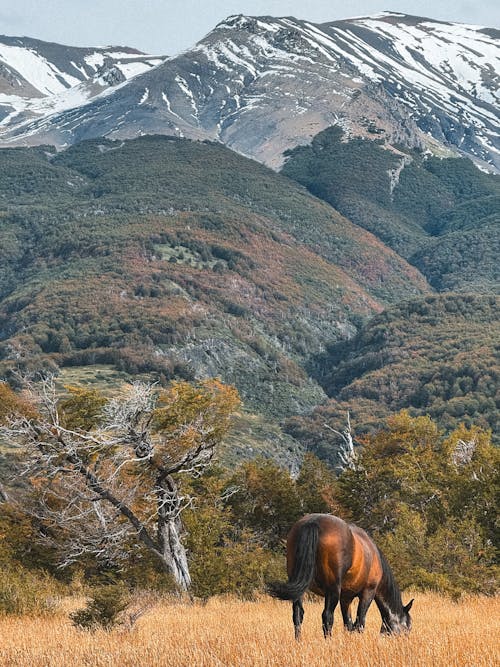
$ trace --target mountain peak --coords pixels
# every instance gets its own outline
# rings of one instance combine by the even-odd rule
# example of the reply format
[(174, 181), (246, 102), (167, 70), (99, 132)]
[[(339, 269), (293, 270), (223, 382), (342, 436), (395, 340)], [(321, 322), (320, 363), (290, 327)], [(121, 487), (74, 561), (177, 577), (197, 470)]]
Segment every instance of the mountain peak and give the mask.
[[(86, 81), (94, 78), (88, 67), (104, 56), (79, 53), (84, 62), (74, 71), (75, 58), (66, 58), (68, 70), (64, 70), (61, 53), (42, 53), (42, 58), (55, 64), (62, 73), (58, 80), (59, 93), (64, 92), (64, 101), (29, 104), (15, 102), (6, 82), (1, 92), (8, 93), (0, 103), (0, 137), (11, 144), (56, 142), (60, 145), (98, 136), (121, 138), (156, 133), (219, 141), (239, 152), (276, 168), (283, 164), (283, 151), (310, 141), (319, 131), (337, 124), (349, 135), (438, 152), (462, 154), (500, 169), (500, 143), (498, 135), (498, 101), (500, 57), (494, 32), (474, 26), (447, 23), (390, 11), (374, 15), (318, 24), (290, 17), (230, 15), (192, 48), (166, 61), (122, 53), (107, 52), (124, 76), (98, 77), (99, 87)], [(0, 44), (0, 56), (15, 88), (15, 68)], [(53, 100), (49, 85), (42, 93), (45, 100)]]
[(405, 23), (412, 24), (424, 22), (441, 22), (422, 16), (390, 11), (387, 10), (366, 16), (358, 17), (361, 19), (381, 20), (393, 23)]
[(292, 21), (298, 21), (293, 17), (286, 17), (278, 18), (267, 15), (257, 16), (250, 15), (238, 14), (236, 15), (231, 15), (215, 26), (215, 31), (220, 29), (233, 30), (243, 30), (250, 33), (267, 32), (269, 31), (274, 32), (279, 29), (278, 23), (286, 18)]

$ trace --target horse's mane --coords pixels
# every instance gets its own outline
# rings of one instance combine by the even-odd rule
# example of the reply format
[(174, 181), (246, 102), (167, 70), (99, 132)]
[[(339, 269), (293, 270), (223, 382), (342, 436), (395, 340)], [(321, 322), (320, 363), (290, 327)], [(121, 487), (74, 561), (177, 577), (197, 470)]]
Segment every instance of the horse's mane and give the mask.
[(381, 596), (392, 612), (401, 615), (404, 611), (400, 590), (392, 571), (384, 555), (379, 548), (378, 551), (381, 562), (383, 573), (380, 589)]

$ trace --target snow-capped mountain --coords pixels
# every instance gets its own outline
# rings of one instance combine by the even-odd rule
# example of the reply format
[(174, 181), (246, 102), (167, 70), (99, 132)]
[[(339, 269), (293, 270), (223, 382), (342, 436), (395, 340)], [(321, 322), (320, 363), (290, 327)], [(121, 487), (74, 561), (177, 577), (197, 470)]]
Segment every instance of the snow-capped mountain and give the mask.
[(287, 18), (233, 16), (224, 21), (194, 47), (77, 106), (55, 113), (49, 112), (33, 121), (11, 114), (0, 123), (0, 141), (5, 144), (54, 143), (61, 146), (92, 137), (128, 138), (145, 133), (160, 133), (220, 141), (238, 151), (277, 168), (282, 163), (284, 150), (305, 142), (327, 126), (339, 123), (348, 134), (385, 139), (388, 143), (424, 147), (442, 153), (444, 148), (461, 153), (500, 169), (500, 148), (498, 102), (500, 51), (497, 31), (483, 27), (439, 22), (428, 19), (386, 12), (380, 15), (321, 24)]
[(16, 125), (34, 117), (43, 117), (85, 104), (95, 96), (161, 63), (165, 57), (148, 56), (135, 49), (126, 47), (82, 48), (61, 45), (23, 37), (0, 36), (0, 127)]

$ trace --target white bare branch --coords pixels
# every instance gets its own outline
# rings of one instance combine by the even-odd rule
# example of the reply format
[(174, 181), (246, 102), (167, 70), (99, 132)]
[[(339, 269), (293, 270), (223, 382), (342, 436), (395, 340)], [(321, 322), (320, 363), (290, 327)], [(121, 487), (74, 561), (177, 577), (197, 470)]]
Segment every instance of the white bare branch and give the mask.
[(347, 419), (345, 428), (341, 431), (336, 430), (328, 424), (324, 422), (324, 427), (336, 435), (340, 437), (341, 441), (340, 447), (337, 453), (338, 458), (340, 462), (340, 467), (344, 469), (349, 468), (354, 469), (356, 465), (357, 457), (354, 447), (354, 442), (351, 429), (350, 414), (347, 410)]
[(477, 443), (475, 438), (473, 438), (469, 441), (465, 441), (461, 439), (458, 440), (454, 449), (452, 453), (452, 462), (457, 466), (462, 466), (466, 465), (470, 463), (476, 449)]

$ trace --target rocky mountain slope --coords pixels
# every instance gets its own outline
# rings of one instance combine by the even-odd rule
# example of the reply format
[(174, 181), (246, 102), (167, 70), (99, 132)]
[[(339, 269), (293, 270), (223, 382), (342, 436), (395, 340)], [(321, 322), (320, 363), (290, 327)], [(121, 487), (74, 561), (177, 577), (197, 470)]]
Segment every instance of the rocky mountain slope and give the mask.
[(400, 14), (386, 13), (377, 16), (319, 24), (287, 18), (233, 16), (228, 18), (191, 49), (160, 64), (87, 103), (59, 113), (45, 114), (31, 122), (12, 115), (2, 123), (0, 138), (4, 144), (71, 143), (92, 137), (129, 138), (145, 133), (160, 133), (220, 141), (233, 149), (276, 168), (281, 164), (283, 151), (308, 141), (322, 129), (337, 123), (350, 135), (383, 138), (389, 143), (430, 149), (441, 154), (448, 150), (468, 155), (493, 169), (500, 167), (498, 125), (498, 32), (487, 28), (439, 22)]

